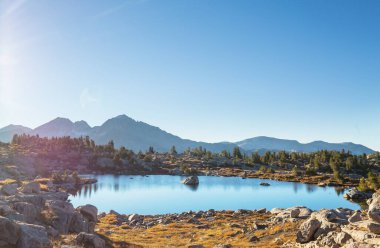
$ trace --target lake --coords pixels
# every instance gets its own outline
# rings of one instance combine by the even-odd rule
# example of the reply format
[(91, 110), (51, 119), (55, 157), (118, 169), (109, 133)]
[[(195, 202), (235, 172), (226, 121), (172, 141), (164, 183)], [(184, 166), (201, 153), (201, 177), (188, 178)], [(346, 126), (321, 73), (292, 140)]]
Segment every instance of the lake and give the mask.
[[(276, 207), (283, 208), (295, 206), (305, 206), (315, 210), (323, 208), (334, 208), (343, 207), (353, 209), (360, 209), (359, 205), (348, 201), (343, 198), (343, 191), (333, 187), (319, 187), (315, 185), (260, 179), (243, 179), (239, 177), (225, 177), (203, 176), (198, 177), (200, 182), (198, 187), (193, 187), (182, 184), (181, 180), (187, 178), (180, 176), (158, 175), (143, 176), (115, 175), (86, 175), (99, 181), (95, 184), (84, 186), (76, 195), (69, 198), (75, 207), (86, 204), (94, 204), (100, 212), (108, 212), (112, 210), (122, 213), (156, 214), (185, 212), (191, 210), (195, 211), (212, 209), (219, 210), (255, 209), (264, 208), (271, 209)], [(271, 186), (260, 186), (260, 182), (267, 182)]]

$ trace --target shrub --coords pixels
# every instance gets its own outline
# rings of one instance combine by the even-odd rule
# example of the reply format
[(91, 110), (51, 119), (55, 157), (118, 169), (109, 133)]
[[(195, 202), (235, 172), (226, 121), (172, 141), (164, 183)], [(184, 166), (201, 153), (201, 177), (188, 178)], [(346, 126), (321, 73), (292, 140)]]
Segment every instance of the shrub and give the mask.
[(310, 167), (308, 167), (305, 172), (306, 175), (309, 176), (313, 176), (317, 174), (315, 169)]
[(368, 191), (370, 190), (365, 179), (363, 178), (361, 178), (359, 182), (359, 184), (357, 188), (361, 191)]
[(259, 170), (260, 172), (265, 173), (267, 169), (265, 166), (261, 166)]

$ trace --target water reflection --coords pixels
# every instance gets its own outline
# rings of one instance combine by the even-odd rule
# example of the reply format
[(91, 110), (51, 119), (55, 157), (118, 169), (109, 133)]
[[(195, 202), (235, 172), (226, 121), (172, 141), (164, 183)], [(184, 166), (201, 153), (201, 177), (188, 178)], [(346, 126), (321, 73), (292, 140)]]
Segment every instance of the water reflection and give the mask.
[[(283, 182), (261, 179), (243, 179), (236, 177), (209, 177), (203, 176), (199, 177), (200, 184), (196, 186), (185, 185), (180, 182), (186, 177), (158, 175), (147, 177), (143, 176), (105, 175), (90, 175), (98, 180), (97, 184), (87, 185), (69, 197), (75, 206), (83, 205), (89, 203), (97, 206), (100, 211), (108, 211), (112, 209), (120, 212), (129, 213), (135, 212), (145, 214), (180, 212), (189, 210), (226, 209), (239, 209), (244, 208), (248, 209), (265, 208), (270, 209), (276, 207), (289, 207), (299, 205), (303, 205), (313, 209), (345, 207), (358, 210), (359, 205), (346, 201), (342, 196), (345, 188), (319, 187), (315, 185), (292, 182)], [(270, 186), (259, 186), (263, 182), (268, 182)]]
[(199, 185), (186, 185), (187, 188), (193, 191), (196, 191), (198, 189)]

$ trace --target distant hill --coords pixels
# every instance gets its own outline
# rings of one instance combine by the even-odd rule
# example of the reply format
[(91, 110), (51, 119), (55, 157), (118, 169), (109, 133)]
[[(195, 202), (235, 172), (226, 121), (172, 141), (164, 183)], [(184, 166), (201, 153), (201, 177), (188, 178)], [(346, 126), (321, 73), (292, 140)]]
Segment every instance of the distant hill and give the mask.
[(320, 150), (335, 150), (339, 151), (343, 149), (351, 151), (354, 154), (360, 154), (365, 153), (369, 154), (375, 151), (362, 145), (351, 143), (329, 143), (322, 141), (317, 141), (305, 144), (300, 143), (295, 140), (290, 140), (280, 139), (262, 136), (243, 140), (235, 143), (229, 142), (212, 143), (200, 142), (184, 139), (143, 122), (137, 121), (125, 115), (121, 115), (110, 119), (105, 122), (100, 126), (91, 127), (84, 121), (73, 122), (65, 118), (57, 118), (34, 129), (29, 128), (17, 125), (10, 125), (0, 129), (0, 141), (9, 142), (15, 133), (20, 134), (24, 133), (34, 135), (38, 134), (42, 137), (66, 136), (77, 137), (89, 135), (97, 144), (105, 144), (112, 139), (116, 147), (124, 146), (135, 151), (145, 151), (151, 146), (161, 153), (169, 150), (174, 145), (179, 153), (188, 148), (202, 147), (213, 152), (219, 152), (223, 150), (227, 150), (231, 151), (234, 147), (238, 146), (247, 153), (254, 152), (264, 153), (266, 151), (278, 151), (282, 150), (304, 152), (312, 152)]
[(295, 140), (290, 140), (273, 138), (271, 137), (260, 136), (236, 142), (237, 145), (247, 151), (251, 152), (255, 152), (257, 151), (261, 153), (268, 150), (271, 151), (279, 151), (283, 150), (287, 151), (308, 152), (313, 152), (321, 150), (330, 150), (340, 151), (343, 149), (347, 151), (350, 151), (354, 154), (364, 154), (362, 153), (370, 154), (376, 152), (369, 148), (359, 144), (355, 144), (350, 142), (340, 143), (330, 143), (322, 141), (316, 141), (309, 143), (303, 144)]
[(0, 129), (0, 141), (5, 142), (9, 142), (11, 141), (14, 134), (30, 133), (28, 132), (32, 131), (32, 129), (19, 125), (9, 125)]

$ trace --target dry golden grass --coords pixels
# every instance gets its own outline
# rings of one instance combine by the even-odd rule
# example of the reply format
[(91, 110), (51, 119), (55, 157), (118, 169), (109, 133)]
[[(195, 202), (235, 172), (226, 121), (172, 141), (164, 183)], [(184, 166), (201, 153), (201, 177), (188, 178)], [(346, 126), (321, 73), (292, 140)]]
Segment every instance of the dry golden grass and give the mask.
[[(97, 227), (97, 233), (108, 239), (110, 245), (114, 247), (187, 247), (191, 245), (202, 245), (205, 247), (213, 247), (218, 244), (229, 244), (235, 247), (280, 247), (284, 242), (291, 241), (295, 241), (295, 234), (300, 223), (287, 223), (270, 226), (264, 230), (253, 230), (251, 225), (255, 222), (263, 222), (271, 216), (267, 214), (260, 214), (254, 213), (244, 216), (235, 217), (230, 214), (217, 213), (215, 221), (207, 221), (204, 219), (199, 219), (202, 224), (208, 224), (210, 228), (204, 229), (197, 228), (198, 225), (185, 222), (178, 222), (166, 225), (160, 224), (148, 229), (138, 228), (132, 228), (127, 225), (117, 225), (117, 219), (115, 215), (110, 214), (100, 219)], [(259, 241), (250, 242), (249, 239), (253, 235), (259, 237)], [(240, 227), (231, 227), (229, 223), (235, 223)]]
[(0, 185), (4, 185), (9, 184), (17, 183), (17, 181), (13, 179), (7, 179), (0, 181)]

